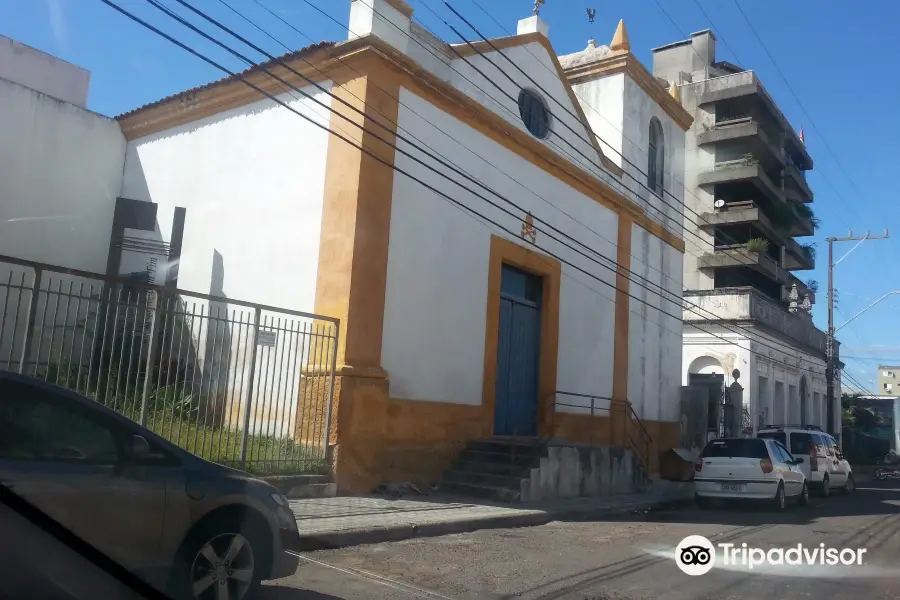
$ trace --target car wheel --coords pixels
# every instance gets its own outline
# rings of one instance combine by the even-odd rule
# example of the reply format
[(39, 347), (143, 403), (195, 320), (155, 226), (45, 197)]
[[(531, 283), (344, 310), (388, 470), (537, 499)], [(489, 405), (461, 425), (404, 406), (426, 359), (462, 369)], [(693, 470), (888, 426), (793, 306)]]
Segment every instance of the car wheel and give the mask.
[(232, 525), (211, 522), (200, 526), (190, 534), (173, 568), (172, 595), (180, 600), (249, 600), (255, 596), (260, 586), (263, 567), (265, 560), (263, 556), (265, 545), (258, 535), (239, 523)]
[(844, 487), (841, 492), (845, 495), (851, 495), (855, 490), (855, 482), (852, 474), (850, 474)]
[(885, 472), (881, 469), (877, 469), (875, 472), (875, 478), (878, 480), (884, 480), (885, 478)]
[(828, 477), (825, 476), (822, 483), (821, 492), (822, 496), (826, 498), (831, 496), (830, 482)]
[(797, 499), (799, 506), (807, 506), (809, 503), (809, 494), (808, 487), (805, 481), (802, 486), (801, 492)]
[(709, 498), (701, 496), (695, 494), (695, 501), (698, 507), (702, 510), (706, 510), (712, 508), (712, 502)]
[(779, 482), (777, 490), (775, 496), (773, 500), (773, 506), (774, 510), (779, 511), (783, 511), (786, 506), (786, 500), (784, 487), (783, 483)]

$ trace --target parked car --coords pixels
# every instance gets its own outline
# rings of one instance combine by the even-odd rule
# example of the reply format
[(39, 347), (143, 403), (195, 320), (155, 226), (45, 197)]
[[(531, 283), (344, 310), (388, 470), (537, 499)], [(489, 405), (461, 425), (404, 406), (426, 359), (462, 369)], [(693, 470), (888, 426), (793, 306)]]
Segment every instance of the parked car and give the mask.
[(769, 500), (776, 510), (785, 509), (787, 498), (795, 499), (800, 505), (807, 505), (809, 496), (806, 478), (798, 466), (803, 459), (795, 459), (778, 441), (756, 438), (723, 438), (710, 441), (695, 462), (695, 498), (700, 508), (708, 508), (714, 499), (733, 500)]
[(189, 453), (116, 412), (71, 391), (19, 375), (0, 371), (0, 483), (126, 568), (175, 598), (248, 600), (258, 589), (261, 581), (282, 578), (295, 573), (299, 558), (285, 551), (300, 538), (296, 521), (285, 497), (273, 487), (242, 472), (205, 461)]
[(839, 489), (847, 495), (855, 490), (855, 482), (850, 464), (844, 457), (838, 444), (832, 436), (822, 431), (820, 427), (813, 426), (769, 425), (757, 432), (760, 438), (776, 440), (790, 450), (792, 456), (805, 459), (801, 467), (809, 483), (810, 488), (825, 497), (830, 496), (833, 489)]

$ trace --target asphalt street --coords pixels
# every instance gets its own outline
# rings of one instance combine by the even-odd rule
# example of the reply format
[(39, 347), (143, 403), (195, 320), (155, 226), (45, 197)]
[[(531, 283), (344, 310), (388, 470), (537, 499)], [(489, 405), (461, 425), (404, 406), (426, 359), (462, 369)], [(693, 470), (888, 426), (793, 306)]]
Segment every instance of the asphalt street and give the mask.
[[(294, 576), (265, 586), (264, 600), (396, 599), (491, 599), (555, 600), (724, 599), (823, 598), (865, 600), (900, 598), (900, 481), (862, 484), (852, 497), (813, 498), (809, 507), (790, 506), (784, 514), (753, 506), (735, 506), (706, 511), (692, 508), (620, 516), (612, 520), (584, 522), (555, 522), (540, 527), (490, 530), (303, 554), (300, 568)], [(764, 550), (802, 545), (807, 548), (866, 548), (861, 565), (814, 565), (761, 567), (725, 566), (719, 554), (716, 567), (706, 575), (690, 577), (680, 571), (673, 558), (676, 545), (688, 535), (701, 535), (716, 543), (747, 544)]]

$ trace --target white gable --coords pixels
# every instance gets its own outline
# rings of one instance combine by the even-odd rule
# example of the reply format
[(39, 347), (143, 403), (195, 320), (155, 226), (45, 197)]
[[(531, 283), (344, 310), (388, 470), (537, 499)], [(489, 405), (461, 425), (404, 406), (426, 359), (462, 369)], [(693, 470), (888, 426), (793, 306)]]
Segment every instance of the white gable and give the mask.
[[(551, 112), (551, 134), (546, 138), (539, 141), (557, 154), (586, 170), (616, 189), (621, 189), (616, 178), (603, 169), (600, 156), (590, 140), (592, 134), (578, 116), (578, 111), (567, 91), (568, 83), (561, 80), (553, 58), (542, 43), (534, 42), (502, 49), (503, 55), (492, 49), (464, 58), (455, 57), (451, 63), (450, 83), (455, 87), (524, 132), (529, 133), (519, 114), (518, 96), (522, 88), (529, 89), (540, 95)], [(526, 77), (511, 61), (526, 72)]]

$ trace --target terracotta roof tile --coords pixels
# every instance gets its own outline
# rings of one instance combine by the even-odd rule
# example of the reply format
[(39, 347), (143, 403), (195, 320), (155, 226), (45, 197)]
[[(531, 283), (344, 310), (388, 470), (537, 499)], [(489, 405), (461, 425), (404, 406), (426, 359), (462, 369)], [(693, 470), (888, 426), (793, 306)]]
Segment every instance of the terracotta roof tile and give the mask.
[(289, 60), (307, 55), (319, 50), (334, 47), (337, 43), (328, 41), (323, 41), (283, 55), (241, 71), (235, 76), (228, 76), (203, 85), (194, 87), (141, 106), (132, 110), (116, 116), (115, 119), (122, 119), (136, 114), (142, 111), (197, 92), (207, 90), (232, 81), (237, 81), (247, 75), (263, 68), (267, 68)]

